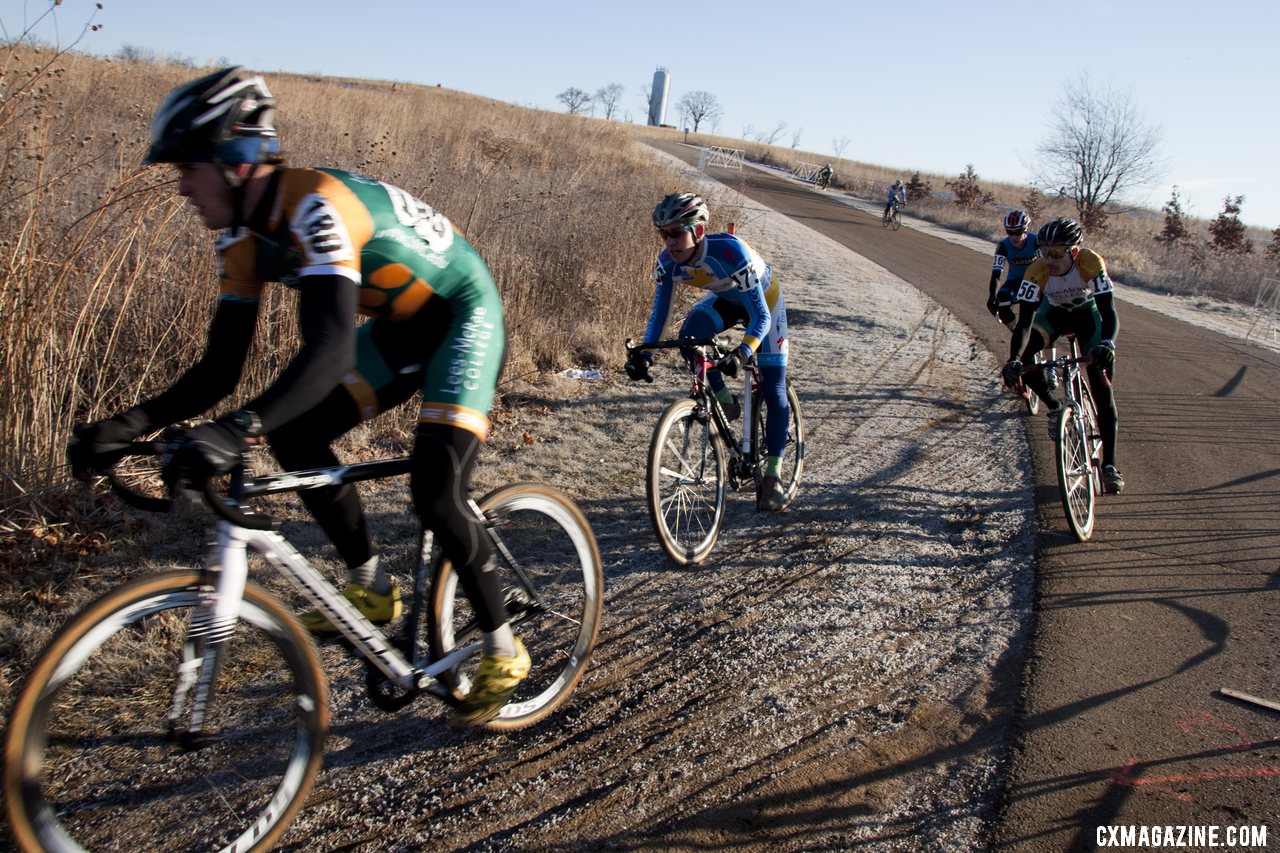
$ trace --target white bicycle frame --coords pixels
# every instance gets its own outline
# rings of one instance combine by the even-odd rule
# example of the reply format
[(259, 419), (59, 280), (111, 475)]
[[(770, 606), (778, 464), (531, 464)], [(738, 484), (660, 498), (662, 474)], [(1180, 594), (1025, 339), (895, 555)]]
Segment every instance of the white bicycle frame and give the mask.
[[(431, 689), (437, 675), (455, 667), (463, 660), (481, 651), (481, 642), (472, 642), (425, 666), (408, 662), (379, 629), (370, 622), (342, 595), (280, 534), (274, 531), (251, 530), (219, 519), (216, 537), (208, 555), (207, 568), (217, 576), (211, 599), (210, 641), (230, 636), (235, 625), (248, 576), (248, 549), (253, 549), (270, 565), (279, 570), (316, 609), (333, 623), (338, 630), (356, 649), (357, 653), (373, 664), (398, 687), (405, 690)], [(425, 533), (420, 557), (425, 560), (430, 556), (431, 536)]]

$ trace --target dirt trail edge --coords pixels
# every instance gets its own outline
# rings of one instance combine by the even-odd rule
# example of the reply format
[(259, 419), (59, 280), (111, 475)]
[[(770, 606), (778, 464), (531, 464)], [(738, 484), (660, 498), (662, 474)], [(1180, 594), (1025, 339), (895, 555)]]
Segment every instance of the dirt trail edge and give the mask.
[[(687, 380), (667, 358), (652, 385), (626, 383), (619, 369), (594, 382), (568, 380), (532, 390), (487, 450), (480, 486), (529, 477), (556, 483), (580, 503), (593, 525), (606, 564), (606, 617), (594, 663), (570, 707), (537, 727), (508, 735), (451, 733), (440, 708), (427, 701), (391, 717), (370, 709), (362, 695), (363, 676), (335, 647), (322, 650), (333, 680), (333, 732), (319, 785), (284, 844), (292, 850), (686, 850), (985, 849), (989, 840), (1018, 690), (1016, 658), (1029, 630), (1034, 520), (1032, 485), (1020, 459), (998, 450), (1022, 439), (1015, 406), (994, 384), (995, 363), (953, 316), (896, 277), (811, 230), (771, 211), (759, 210), (739, 231), (778, 269), (787, 296), (793, 337), (792, 368), (808, 427), (804, 484), (795, 505), (783, 515), (757, 514), (751, 495), (732, 494), (724, 534), (706, 566), (675, 569), (654, 540), (644, 506), (643, 473), (651, 429), (665, 406), (687, 392)], [(403, 514), (404, 494), (370, 494), (374, 524)], [(723, 207), (735, 202), (728, 191), (689, 171)], [(407, 559), (408, 542), (388, 544), (388, 560)]]

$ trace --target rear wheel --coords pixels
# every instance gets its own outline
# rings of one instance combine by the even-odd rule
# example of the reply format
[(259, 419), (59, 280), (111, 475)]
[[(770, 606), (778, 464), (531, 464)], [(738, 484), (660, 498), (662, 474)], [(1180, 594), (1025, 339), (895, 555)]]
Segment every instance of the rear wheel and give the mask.
[[(803, 469), (804, 447), (804, 427), (802, 411), (798, 396), (789, 379), (787, 383), (788, 419), (788, 434), (782, 457), (780, 477), (784, 490), (783, 508), (790, 504), (797, 493)], [(758, 462), (757, 483), (761, 482), (767, 454), (767, 447), (765, 442), (767, 409), (758, 395), (753, 402), (754, 411), (753, 449)]]
[[(33, 668), (12, 710), (4, 746), (4, 792), (13, 835), (23, 850), (264, 850), (279, 839), (302, 805), (319, 770), (328, 719), (327, 685), (311, 640), (293, 616), (257, 585), (247, 585), (234, 625), (224, 634), (211, 624), (204, 577), (188, 570), (147, 577), (122, 586), (95, 601), (58, 632)], [(214, 679), (213, 694), (200, 692), (202, 676)]]
[[(552, 713), (568, 699), (587, 668), (598, 632), (603, 606), (603, 576), (601, 559), (589, 523), (575, 504), (550, 486), (534, 483), (516, 483), (496, 489), (478, 502), (488, 521), (496, 552), (496, 567), (511, 628), (527, 647), (531, 660), (530, 672), (496, 718), (484, 725), (488, 729), (509, 730), (531, 725)], [(433, 581), (429, 625), (432, 659), (439, 659), (454, 649), (482, 639), (479, 622), (451, 563), (443, 560)], [(458, 699), (466, 695), (481, 657), (474, 655), (440, 678)]]
[(727, 472), (726, 453), (719, 431), (707, 412), (693, 398), (675, 402), (663, 415), (654, 430), (649, 452), (646, 478), (647, 502), (654, 531), (667, 554), (679, 565), (697, 564), (708, 556), (716, 543), (724, 515)]
[(1056, 433), (1057, 469), (1060, 495), (1069, 526), (1078, 541), (1083, 542), (1090, 538), (1094, 523), (1095, 485), (1095, 472), (1088, 446), (1087, 437), (1083, 430), (1076, 404), (1064, 405), (1058, 413)]

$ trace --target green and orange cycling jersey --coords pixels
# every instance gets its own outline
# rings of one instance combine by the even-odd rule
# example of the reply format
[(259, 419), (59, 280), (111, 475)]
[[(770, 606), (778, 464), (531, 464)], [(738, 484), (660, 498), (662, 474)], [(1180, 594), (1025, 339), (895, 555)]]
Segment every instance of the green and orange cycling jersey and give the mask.
[[(379, 413), (379, 392), (408, 373), (421, 371), (422, 405), (418, 421), (461, 427), (483, 438), (488, 434), (490, 410), (507, 340), (499, 291), (485, 263), (445, 216), (401, 189), (358, 174), (332, 169), (280, 168), (273, 177), (276, 182), (269, 196), (271, 207), (262, 221), (222, 233), (217, 242), (221, 301), (257, 303), (267, 282), (276, 281), (303, 291), (310, 276), (339, 277), (358, 287), (358, 312), (374, 319), (356, 329), (356, 364), (341, 380), (360, 407), (362, 420)], [(446, 321), (423, 325), (423, 313), (447, 315)], [(429, 329), (434, 340), (423, 340), (424, 329)]]

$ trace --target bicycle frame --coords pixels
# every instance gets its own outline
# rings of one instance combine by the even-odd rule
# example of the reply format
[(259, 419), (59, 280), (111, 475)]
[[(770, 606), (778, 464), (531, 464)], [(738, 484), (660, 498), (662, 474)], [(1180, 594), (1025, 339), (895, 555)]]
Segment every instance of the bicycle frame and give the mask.
[(759, 371), (753, 360), (743, 365), (743, 389), (740, 401), (742, 416), (742, 433), (739, 441), (733, 441), (736, 437), (731, 422), (726, 418), (719, 400), (714, 395), (707, 380), (707, 373), (713, 362), (700, 352), (696, 361), (691, 396), (702, 401), (715, 418), (722, 433), (727, 439), (725, 443), (731, 454), (734, 472), (738, 478), (754, 477), (754, 455), (753, 440), (754, 420), (750, 415), (753, 410), (754, 396), (759, 386)]
[[(425, 690), (443, 699), (450, 694), (434, 680), (438, 674), (451, 669), (462, 660), (480, 651), (479, 641), (461, 647), (442, 659), (423, 666), (417, 661), (411, 662), (330, 583), (280, 533), (247, 529), (219, 519), (216, 537), (209, 554), (206, 570), (214, 575), (211, 622), (214, 637), (228, 636), (235, 620), (248, 575), (248, 550), (252, 549), (289, 580), (296, 589), (333, 624), (359, 655), (375, 666), (397, 687), (411, 691)], [(424, 559), (430, 555), (430, 537), (424, 537)], [(410, 631), (411, 656), (416, 650), (415, 631)]]
[[(230, 498), (219, 497), (206, 488), (205, 500), (218, 516), (215, 538), (208, 553), (204, 572), (210, 580), (209, 613), (190, 629), (193, 638), (206, 640), (214, 649), (200, 657), (199, 673), (184, 672), (175, 691), (172, 715), (180, 715), (189, 692), (195, 688), (189, 734), (200, 731), (201, 717), (210, 700), (219, 665), (218, 643), (233, 633), (248, 577), (248, 552), (251, 548), (292, 584), (315, 609), (328, 619), (356, 653), (383, 674), (390, 684), (403, 692), (399, 697), (370, 693), (373, 701), (392, 710), (422, 691), (454, 705), (457, 699), (437, 678), (483, 648), (478, 640), (462, 646), (436, 661), (427, 660), (418, 652), (417, 635), (427, 567), (431, 563), (432, 535), (423, 530), (415, 582), (414, 601), (402, 653), (383, 632), (365, 618), (284, 536), (272, 529), (272, 519), (247, 512), (240, 502), (244, 499), (407, 474), (411, 459), (403, 458), (282, 473), (245, 480), (241, 473), (233, 478)], [(489, 524), (475, 501), (467, 503), (482, 523)], [(129, 501), (130, 492), (113, 478), (112, 487)]]
[[(725, 445), (731, 456), (731, 485), (735, 488), (747, 481), (755, 482), (759, 460), (753, 443), (755, 424), (752, 415), (755, 397), (760, 385), (759, 369), (754, 357), (743, 364), (743, 388), (740, 400), (742, 415), (741, 437), (737, 436), (708, 382), (707, 375), (715, 362), (704, 349), (709, 348), (717, 355), (722, 355), (725, 345), (718, 339), (705, 340), (690, 339), (678, 341), (666, 341), (643, 345), (647, 349), (693, 347), (698, 349), (692, 368), (691, 398), (700, 401), (709, 416), (713, 417), (725, 440)], [(628, 346), (639, 346), (632, 343), (628, 341)]]

